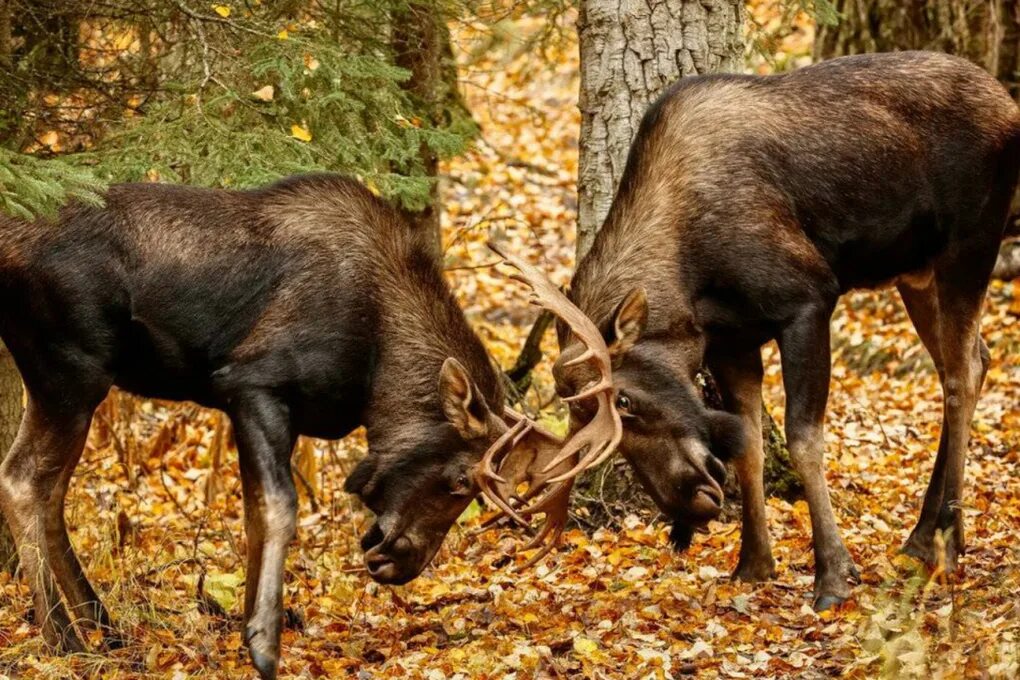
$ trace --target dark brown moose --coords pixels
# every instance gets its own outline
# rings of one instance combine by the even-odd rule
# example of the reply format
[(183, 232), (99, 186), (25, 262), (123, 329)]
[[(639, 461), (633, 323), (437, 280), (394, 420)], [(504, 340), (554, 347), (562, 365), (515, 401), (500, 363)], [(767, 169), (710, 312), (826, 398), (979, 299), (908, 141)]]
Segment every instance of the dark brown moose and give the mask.
[[(310, 174), (251, 191), (214, 190), (150, 184), (114, 186), (106, 195), (104, 208), (71, 204), (54, 220), (23, 221), (0, 217), (0, 335), (15, 358), (29, 393), (27, 410), (16, 441), (0, 469), (0, 506), (18, 544), (22, 567), (35, 594), (34, 609), (48, 644), (69, 651), (83, 650), (75, 624), (98, 626), (116, 643), (110, 617), (88, 580), (66, 536), (64, 496), (85, 442), (93, 412), (113, 385), (147, 397), (192, 401), (227, 412), (235, 428), (243, 486), (248, 554), (244, 609), (245, 641), (262, 678), (275, 678), (279, 661), (285, 552), (295, 533), (296, 497), (289, 460), (297, 435), (338, 439), (360, 425), (366, 426), (371, 450), (347, 480), (346, 489), (359, 495), (378, 518), (362, 540), (367, 570), (380, 583), (405, 583), (429, 564), (451, 525), (482, 487), (509, 503), (521, 482), (546, 480), (532, 474), (559, 453), (562, 443), (505, 407), (500, 378), (447, 288), (426, 236), (410, 226), (388, 205), (355, 182), (336, 176)], [(548, 522), (535, 544), (558, 538), (569, 482), (545, 508)], [(508, 433), (523, 457), (508, 456), (502, 448)]]
[[(674, 542), (686, 546), (695, 526), (719, 514), (725, 459), (734, 460), (743, 499), (743, 533), (736, 578), (758, 582), (775, 574), (763, 499), (761, 422), (761, 345), (773, 339), (779, 344), (787, 400), (785, 424), (791, 455), (809, 502), (816, 564), (815, 606), (824, 609), (845, 600), (857, 571), (837, 528), (825, 480), (823, 425), (830, 379), (830, 318), (839, 297), (848, 290), (895, 284), (939, 374), (946, 402), (939, 449), (918, 523), (904, 546), (905, 552), (930, 563), (938, 561), (936, 532), (945, 536), (945, 564), (953, 569), (965, 545), (961, 513), (964, 465), (971, 419), (990, 356), (978, 333), (981, 307), (1003, 231), (1020, 164), (1020, 113), (1000, 84), (977, 66), (947, 55), (916, 52), (845, 57), (773, 77), (722, 75), (684, 78), (649, 109), (640, 127), (609, 215), (573, 278), (570, 300), (600, 328), (611, 358), (615, 406), (623, 421), (622, 451), (659, 507), (674, 518)], [(573, 363), (588, 347), (561, 325), (561, 356), (554, 368), (560, 393), (571, 396), (598, 378), (591, 362)], [(707, 365), (718, 382), (728, 414), (705, 409), (694, 379), (699, 368)], [(572, 406), (575, 430), (591, 417), (591, 406), (583, 399)]]

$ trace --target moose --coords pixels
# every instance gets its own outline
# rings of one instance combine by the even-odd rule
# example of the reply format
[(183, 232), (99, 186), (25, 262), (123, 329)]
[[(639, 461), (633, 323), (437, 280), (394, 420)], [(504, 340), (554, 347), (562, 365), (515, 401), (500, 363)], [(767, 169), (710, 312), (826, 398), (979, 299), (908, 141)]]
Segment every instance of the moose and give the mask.
[[(531, 481), (537, 491), (566, 464), (541, 474), (564, 443), (506, 407), (500, 376), (456, 304), (425, 234), (357, 182), (334, 175), (305, 175), (254, 190), (236, 191), (152, 184), (127, 184), (110, 187), (103, 208), (73, 202), (54, 219), (22, 220), (0, 217), (0, 335), (15, 359), (28, 393), (27, 409), (14, 444), (0, 468), (0, 506), (18, 545), (22, 568), (34, 592), (34, 611), (48, 645), (67, 652), (85, 649), (74, 625), (98, 627), (111, 647), (119, 642), (108, 612), (90, 584), (68, 538), (63, 507), (69, 481), (82, 454), (93, 413), (113, 385), (149, 398), (188, 400), (228, 413), (236, 433), (244, 501), (247, 565), (243, 620), (251, 660), (262, 678), (275, 678), (279, 664), (285, 554), (295, 531), (297, 500), (289, 459), (298, 434), (338, 439), (360, 425), (366, 426), (370, 452), (347, 479), (345, 489), (359, 496), (378, 518), (361, 540), (367, 571), (378, 582), (398, 584), (411, 580), (430, 563), (452, 524), (481, 489), (523, 520), (530, 510), (508, 506), (520, 482)], [(548, 522), (529, 548), (551, 539), (535, 558), (550, 550), (562, 529), (570, 483), (560, 481), (543, 507)]]
[[(761, 425), (762, 344), (777, 340), (787, 400), (785, 427), (793, 465), (803, 481), (810, 512), (816, 568), (814, 605), (823, 610), (844, 601), (858, 572), (837, 528), (824, 476), (823, 431), (830, 376), (830, 319), (839, 297), (849, 290), (894, 284), (938, 372), (944, 395), (943, 427), (933, 471), (918, 522), (902, 550), (929, 563), (938, 562), (936, 531), (945, 537), (945, 566), (953, 570), (965, 546), (961, 510), (965, 456), (973, 410), (991, 357), (979, 334), (981, 305), (1001, 241), (1020, 166), (1020, 113), (1001, 85), (983, 70), (961, 59), (936, 53), (909, 52), (844, 57), (776, 76), (717, 75), (683, 78), (648, 109), (633, 143), (616, 197), (590, 251), (580, 260), (567, 297), (549, 289), (541, 304), (572, 323), (558, 325), (561, 354), (553, 367), (559, 393), (576, 396), (601, 380), (596, 362), (577, 360), (591, 351), (573, 330), (582, 315), (599, 329), (611, 363), (611, 400), (575, 399), (570, 407), (573, 430), (594, 422), (622, 421), (620, 449), (657, 505), (673, 519), (672, 539), (682, 549), (690, 543), (695, 528), (720, 513), (726, 459), (734, 462), (742, 497), (742, 537), (735, 577), (752, 582), (772, 578), (775, 568), (765, 514)], [(707, 365), (722, 392), (725, 412), (705, 408), (695, 375)], [(581, 457), (582, 468), (604, 457), (604, 449)]]

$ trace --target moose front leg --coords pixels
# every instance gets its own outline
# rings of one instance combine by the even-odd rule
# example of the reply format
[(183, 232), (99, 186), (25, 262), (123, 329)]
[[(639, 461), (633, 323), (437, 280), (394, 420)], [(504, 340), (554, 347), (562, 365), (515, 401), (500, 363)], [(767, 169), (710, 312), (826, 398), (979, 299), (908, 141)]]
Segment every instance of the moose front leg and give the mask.
[(850, 594), (849, 580), (858, 578), (859, 574), (841, 538), (831, 505), (825, 475), (824, 452), (824, 422), (830, 378), (830, 350), (829, 319), (832, 311), (828, 308), (812, 310), (792, 322), (780, 335), (779, 341), (784, 387), (787, 396), (786, 429), (789, 449), (794, 466), (803, 481), (810, 513), (816, 572), (814, 594), (814, 607), (823, 610), (842, 603)]
[(244, 399), (232, 418), (235, 424), (245, 498), (246, 527), (248, 532), (248, 568), (245, 601), (245, 624), (244, 635), (252, 661), (263, 680), (276, 679), (280, 655), (280, 642), (283, 624), (283, 580), (287, 547), (296, 532), (297, 493), (291, 476), (290, 459), (294, 438), (285, 405), (265, 393)]
[(741, 491), (742, 524), (739, 562), (733, 575), (737, 579), (752, 582), (764, 581), (775, 576), (775, 570), (765, 509), (763, 472), (764, 454), (762, 431), (762, 381), (763, 373), (760, 349), (756, 347), (738, 352), (722, 351), (709, 351), (708, 365), (718, 387), (726, 409), (740, 416), (743, 423), (746, 438), (744, 451), (733, 461)]

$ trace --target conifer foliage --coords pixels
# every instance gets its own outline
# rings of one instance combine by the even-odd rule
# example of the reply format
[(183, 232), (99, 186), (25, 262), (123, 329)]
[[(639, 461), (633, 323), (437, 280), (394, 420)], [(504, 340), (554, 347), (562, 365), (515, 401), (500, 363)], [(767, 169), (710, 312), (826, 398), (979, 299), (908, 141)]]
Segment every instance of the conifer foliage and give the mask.
[[(19, 215), (51, 211), (70, 197), (94, 197), (102, 182), (148, 180), (180, 181), (198, 185), (253, 186), (299, 171), (338, 171), (355, 175), (409, 210), (421, 210), (430, 199), (430, 181), (423, 157), (447, 158), (463, 151), (476, 128), (456, 97), (442, 98), (442, 111), (408, 93), (409, 68), (397, 66), (392, 43), (393, 17), (404, 14), (409, 0), (310, 2), (258, 2), (250, 0), (112, 0), (100, 3), (59, 0), (0, 0), (0, 109), (0, 210)], [(454, 2), (426, 0), (430, 9), (446, 19), (464, 9)], [(36, 160), (61, 155), (60, 163)]]

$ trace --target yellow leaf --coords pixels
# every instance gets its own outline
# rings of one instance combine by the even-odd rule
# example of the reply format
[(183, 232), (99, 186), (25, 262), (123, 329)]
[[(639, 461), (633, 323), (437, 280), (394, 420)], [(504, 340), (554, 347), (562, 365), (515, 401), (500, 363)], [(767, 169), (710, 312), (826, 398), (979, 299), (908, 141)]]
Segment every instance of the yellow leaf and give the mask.
[(212, 5), (212, 9), (220, 16), (224, 18), (228, 18), (231, 13), (231, 7), (224, 5)]
[(573, 647), (574, 651), (583, 657), (591, 657), (598, 649), (598, 643), (591, 639), (581, 636), (576, 636), (573, 641)]
[(283, 29), (278, 32), (278, 33), (276, 37), (280, 40), (286, 40), (289, 38), (289, 34), (287, 30), (288, 29)]
[(295, 124), (291, 126), (291, 136), (299, 140), (306, 142), (310, 142), (312, 139), (312, 134), (304, 124), (301, 125)]
[(238, 590), (244, 579), (240, 572), (233, 573), (211, 573), (207, 575), (204, 584), (205, 592), (211, 597), (226, 611), (231, 611), (238, 601)]
[(251, 96), (263, 102), (269, 102), (273, 100), (275, 92), (273, 85), (267, 85), (251, 93)]

